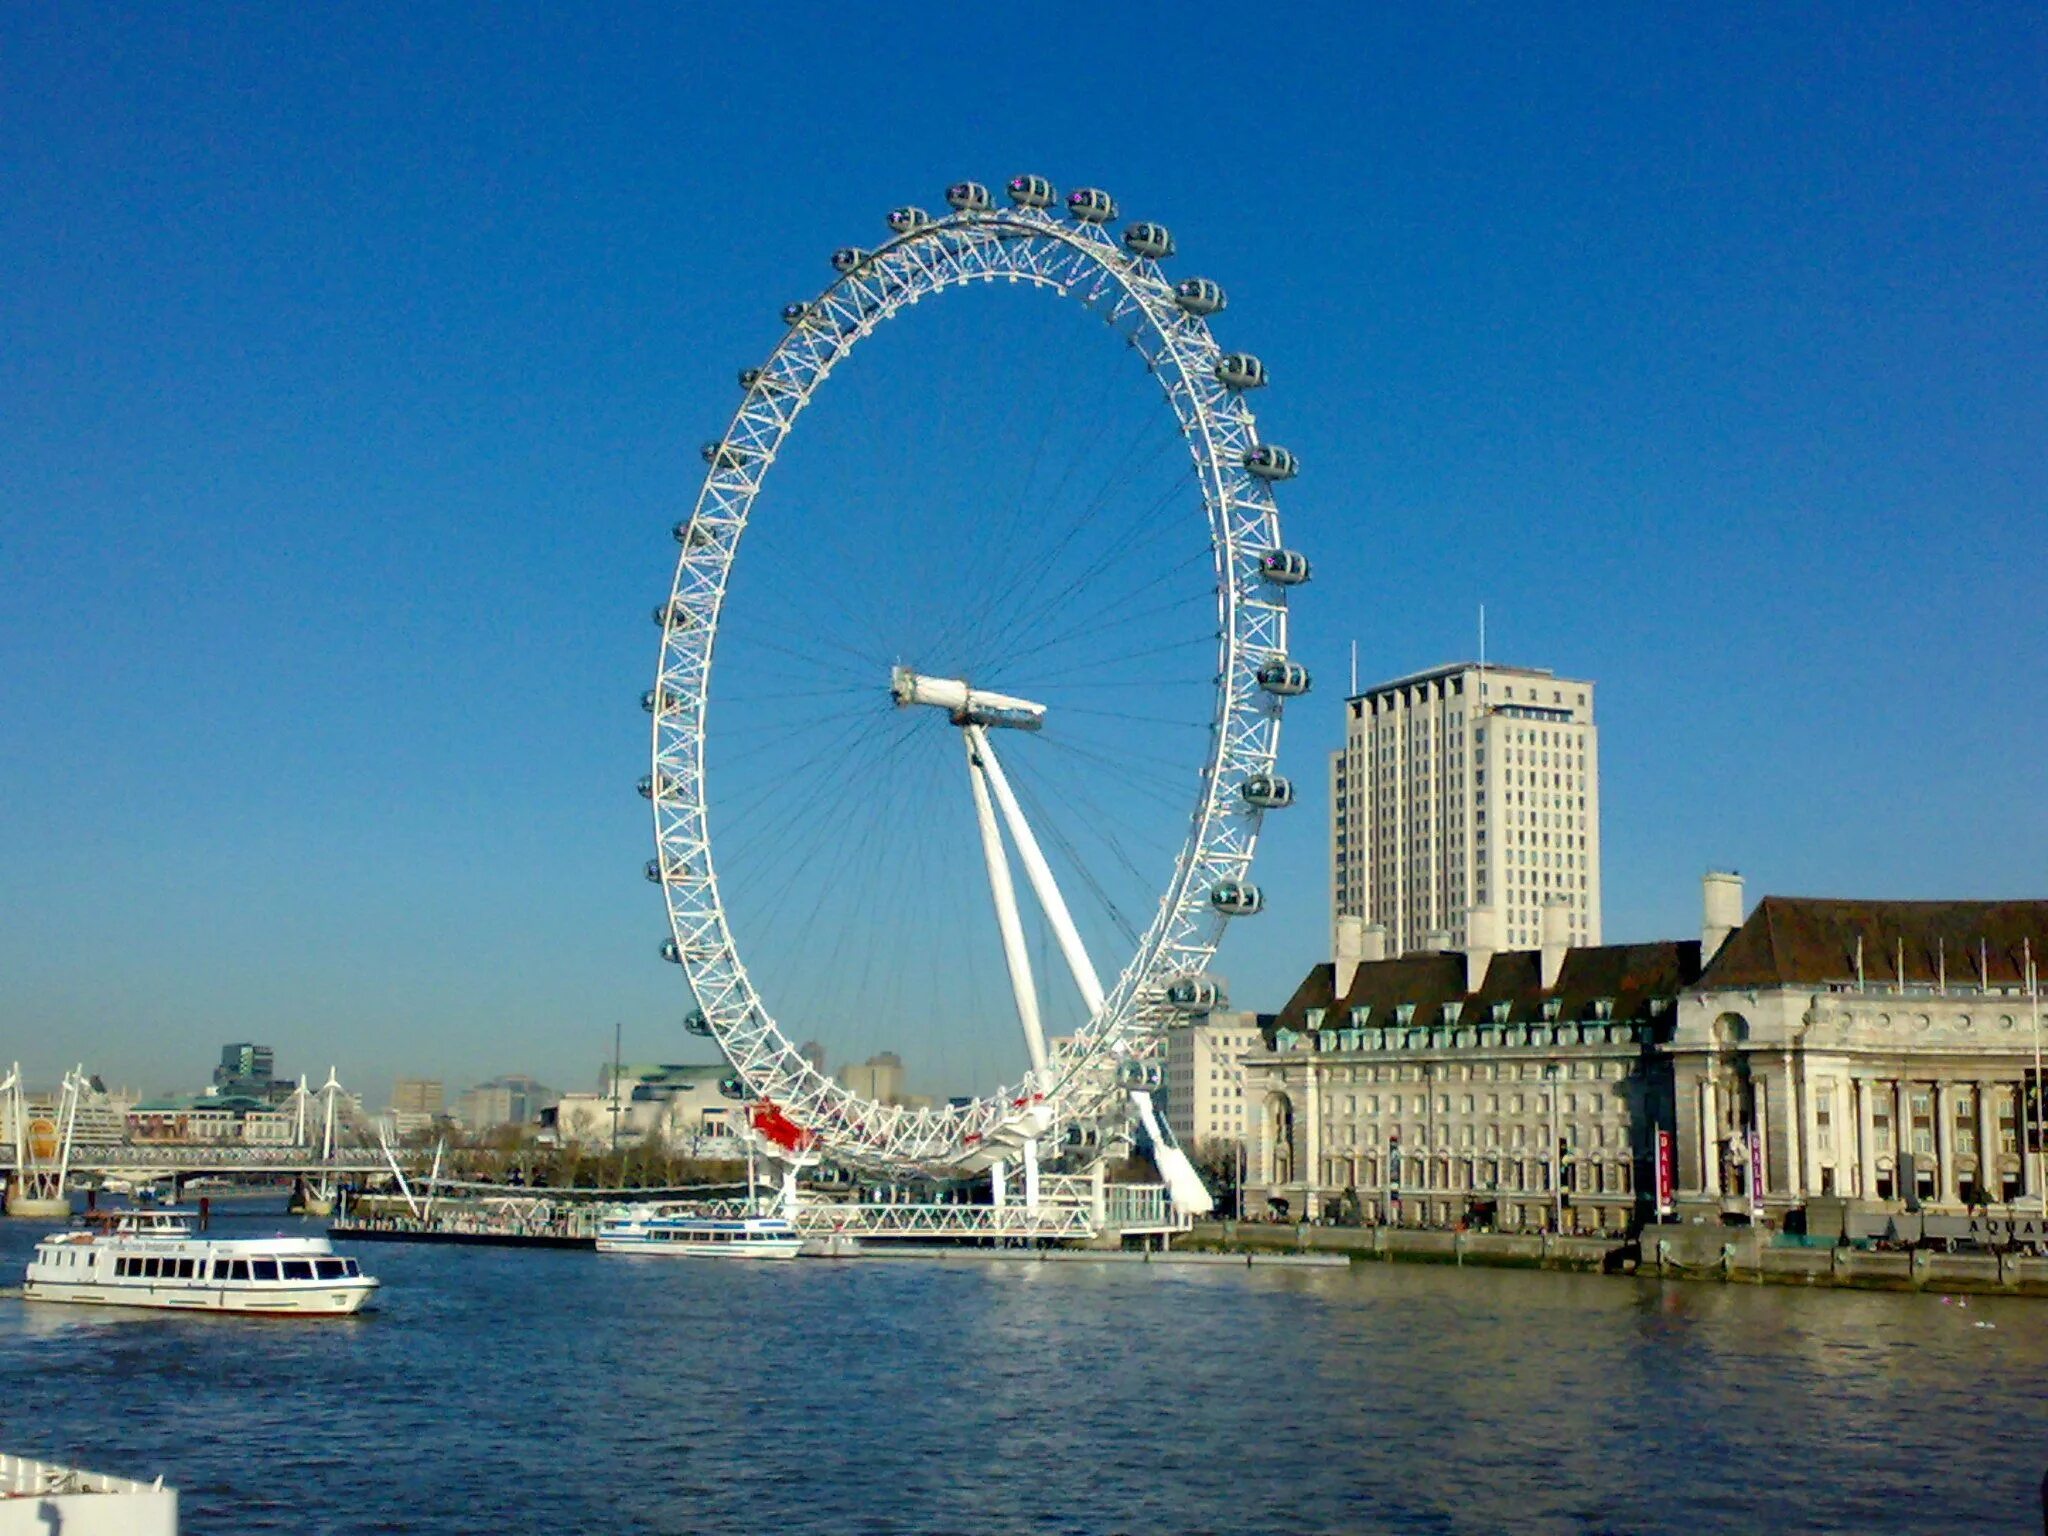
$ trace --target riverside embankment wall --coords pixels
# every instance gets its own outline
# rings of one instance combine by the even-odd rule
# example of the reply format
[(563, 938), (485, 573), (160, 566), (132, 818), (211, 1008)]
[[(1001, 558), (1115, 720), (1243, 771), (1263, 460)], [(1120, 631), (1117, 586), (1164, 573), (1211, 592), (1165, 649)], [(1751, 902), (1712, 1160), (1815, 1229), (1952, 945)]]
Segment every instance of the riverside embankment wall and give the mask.
[(1647, 1228), (1640, 1242), (1543, 1234), (1462, 1233), (1383, 1227), (1366, 1228), (1227, 1222), (1200, 1223), (1176, 1245), (1201, 1251), (1242, 1252), (1280, 1251), (1343, 1254), (1354, 1260), (1546, 1269), (1758, 1284), (1802, 1285), (1859, 1289), (2048, 1296), (2048, 1259), (1995, 1253), (1949, 1254), (1773, 1244), (1767, 1231), (1698, 1226)]

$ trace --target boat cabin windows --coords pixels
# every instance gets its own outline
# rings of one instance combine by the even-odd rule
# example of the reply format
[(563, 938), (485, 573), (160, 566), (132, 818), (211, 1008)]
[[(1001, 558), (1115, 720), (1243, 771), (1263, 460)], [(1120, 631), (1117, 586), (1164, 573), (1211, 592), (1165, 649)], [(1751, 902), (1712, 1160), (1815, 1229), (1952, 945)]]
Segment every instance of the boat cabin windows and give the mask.
[(249, 1279), (256, 1281), (276, 1281), (279, 1277), (277, 1259), (255, 1259), (249, 1261), (250, 1272)]
[(338, 1279), (347, 1277), (349, 1267), (346, 1261), (339, 1258), (322, 1258), (315, 1261), (319, 1279)]
[(288, 1281), (295, 1280), (305, 1281), (315, 1278), (311, 1260), (302, 1259), (287, 1259), (282, 1261), (283, 1278)]

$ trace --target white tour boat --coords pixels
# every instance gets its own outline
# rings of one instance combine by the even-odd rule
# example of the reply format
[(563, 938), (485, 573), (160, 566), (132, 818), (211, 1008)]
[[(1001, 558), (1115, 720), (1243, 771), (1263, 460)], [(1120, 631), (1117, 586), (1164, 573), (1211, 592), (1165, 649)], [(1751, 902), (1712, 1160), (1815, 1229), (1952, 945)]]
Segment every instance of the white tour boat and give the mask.
[(275, 1237), (251, 1239), (212, 1239), (196, 1236), (188, 1213), (176, 1211), (127, 1211), (99, 1214), (89, 1226), (52, 1234), (40, 1241), (26, 1270), (24, 1299), (113, 1306), (303, 1316), (340, 1316), (360, 1311), (378, 1288), (378, 1281), (362, 1273), (355, 1259), (336, 1255), (326, 1237)]
[(741, 1259), (789, 1259), (797, 1257), (803, 1240), (796, 1226), (785, 1217), (754, 1215), (723, 1218), (684, 1214), (659, 1207), (636, 1207), (603, 1221), (595, 1243), (599, 1252), (660, 1254), (681, 1257)]

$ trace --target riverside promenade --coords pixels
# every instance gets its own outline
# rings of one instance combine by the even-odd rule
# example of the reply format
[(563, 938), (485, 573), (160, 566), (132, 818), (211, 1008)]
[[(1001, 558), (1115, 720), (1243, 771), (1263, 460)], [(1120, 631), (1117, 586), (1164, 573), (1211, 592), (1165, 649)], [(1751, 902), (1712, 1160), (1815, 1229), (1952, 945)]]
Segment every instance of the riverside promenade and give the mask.
[(1283, 1252), (1341, 1254), (1354, 1261), (1466, 1265), (1711, 1281), (1887, 1291), (1926, 1291), (2048, 1297), (2048, 1258), (1994, 1252), (1950, 1253), (1799, 1244), (1760, 1229), (1670, 1225), (1645, 1229), (1639, 1241), (1557, 1235), (1460, 1232), (1379, 1226), (1356, 1227), (1223, 1221), (1199, 1223), (1175, 1245), (1184, 1250), (1237, 1253)]

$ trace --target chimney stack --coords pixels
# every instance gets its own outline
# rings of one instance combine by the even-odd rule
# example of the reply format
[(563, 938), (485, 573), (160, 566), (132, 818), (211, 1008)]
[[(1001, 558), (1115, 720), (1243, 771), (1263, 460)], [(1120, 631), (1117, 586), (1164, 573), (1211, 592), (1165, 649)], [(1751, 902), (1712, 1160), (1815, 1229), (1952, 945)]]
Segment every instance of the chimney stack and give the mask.
[(1549, 990), (1556, 986), (1570, 942), (1570, 906), (1563, 898), (1557, 898), (1545, 903), (1540, 917), (1541, 948), (1540, 961), (1542, 989)]
[(1379, 962), (1388, 958), (1389, 944), (1389, 932), (1385, 924), (1374, 923), (1365, 925), (1363, 932), (1363, 959), (1368, 962)]
[(1710, 963), (1718, 951), (1743, 922), (1743, 882), (1740, 875), (1732, 872), (1710, 871), (1703, 878), (1702, 967)]
[(1340, 1000), (1348, 994), (1359, 964), (1365, 956), (1365, 925), (1363, 917), (1340, 913), (1335, 919), (1333, 931), (1333, 1000)]
[(1467, 915), (1466, 974), (1466, 991), (1474, 994), (1480, 990), (1491, 961), (1500, 946), (1500, 924), (1498, 910), (1490, 905), (1468, 907)]

